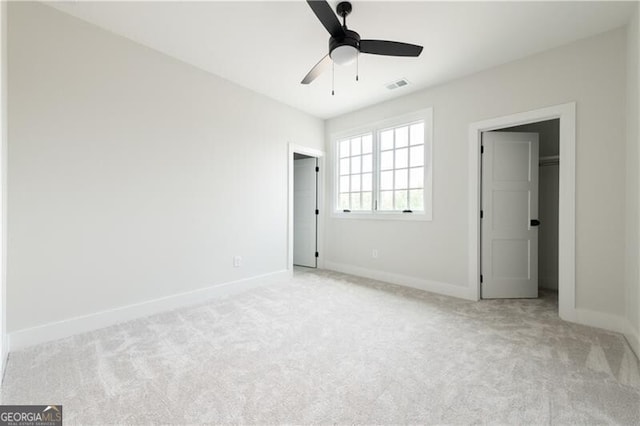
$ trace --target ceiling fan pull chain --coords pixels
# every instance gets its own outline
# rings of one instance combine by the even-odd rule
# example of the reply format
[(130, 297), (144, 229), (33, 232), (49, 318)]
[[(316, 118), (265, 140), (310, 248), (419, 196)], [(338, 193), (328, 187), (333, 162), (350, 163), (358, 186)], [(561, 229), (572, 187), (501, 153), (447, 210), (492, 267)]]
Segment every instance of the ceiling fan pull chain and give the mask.
[(334, 88), (335, 86), (335, 63), (332, 62), (332, 96), (336, 95), (335, 94)]
[(356, 81), (359, 81), (359, 52), (356, 57)]

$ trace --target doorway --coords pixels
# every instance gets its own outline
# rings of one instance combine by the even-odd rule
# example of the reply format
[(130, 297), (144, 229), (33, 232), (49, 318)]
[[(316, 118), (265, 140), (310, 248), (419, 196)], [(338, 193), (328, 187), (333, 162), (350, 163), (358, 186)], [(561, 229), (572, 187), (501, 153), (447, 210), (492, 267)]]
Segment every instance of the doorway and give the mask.
[(559, 118), (483, 132), (481, 198), (481, 298), (537, 298), (541, 292), (546, 297), (557, 299), (558, 283), (558, 267), (559, 163)]
[(576, 210), (576, 102), (562, 104), (474, 122), (469, 124), (468, 168), (469, 172), (468, 235), (468, 267), (469, 297), (476, 300), (481, 298), (480, 268), (481, 264), (480, 229), (481, 197), (481, 139), (484, 132), (543, 121), (559, 119), (559, 156), (562, 160), (558, 168), (558, 299), (559, 315), (562, 319), (575, 322), (580, 315), (575, 306), (576, 286), (576, 230), (575, 226)]
[[(322, 213), (324, 204), (324, 183), (325, 155), (323, 151), (295, 144), (289, 143), (287, 158), (288, 170), (288, 185), (287, 254), (287, 269), (293, 273), (294, 264), (312, 268), (323, 268), (323, 240), (324, 218)], [(299, 253), (303, 251), (307, 261), (301, 261), (299, 255), (293, 255), (297, 246)]]
[(304, 154), (294, 153), (293, 210), (293, 266), (316, 268), (318, 252), (317, 243), (318, 219), (319, 212), (318, 203), (318, 179), (319, 167), (317, 158)]

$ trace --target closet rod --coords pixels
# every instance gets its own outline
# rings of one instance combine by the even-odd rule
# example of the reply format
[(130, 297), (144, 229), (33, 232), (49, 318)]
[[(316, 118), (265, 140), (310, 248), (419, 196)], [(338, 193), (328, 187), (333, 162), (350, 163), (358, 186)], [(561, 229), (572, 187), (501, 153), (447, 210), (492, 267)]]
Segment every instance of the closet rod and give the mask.
[(539, 166), (545, 166), (558, 165), (559, 163), (559, 156), (557, 155), (553, 155), (555, 156), (551, 156), (539, 157)]

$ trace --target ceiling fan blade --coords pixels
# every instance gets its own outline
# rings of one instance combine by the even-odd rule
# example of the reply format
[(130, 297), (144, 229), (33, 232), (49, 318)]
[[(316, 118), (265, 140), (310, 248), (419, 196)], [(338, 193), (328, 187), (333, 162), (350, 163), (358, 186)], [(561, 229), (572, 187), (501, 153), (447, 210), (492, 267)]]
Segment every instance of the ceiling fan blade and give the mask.
[(392, 41), (378, 40), (360, 40), (360, 51), (363, 53), (375, 54), (380, 55), (395, 56), (416, 57), (420, 55), (423, 49), (422, 46), (406, 43)]
[(320, 60), (309, 72), (304, 78), (301, 82), (301, 84), (309, 84), (313, 81), (328, 68), (332, 61), (328, 54)]
[(345, 32), (336, 15), (329, 4), (324, 0), (307, 0), (307, 2), (316, 16), (331, 35), (333, 37), (337, 39), (341, 39), (345, 37)]

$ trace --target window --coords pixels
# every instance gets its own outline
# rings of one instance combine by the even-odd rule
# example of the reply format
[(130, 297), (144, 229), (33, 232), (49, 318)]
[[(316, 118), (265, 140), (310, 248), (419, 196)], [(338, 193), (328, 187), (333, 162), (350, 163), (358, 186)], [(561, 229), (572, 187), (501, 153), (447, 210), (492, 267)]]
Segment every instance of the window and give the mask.
[(395, 218), (431, 220), (431, 169), (430, 158), (431, 108), (406, 116), (371, 125), (366, 128), (333, 138), (336, 151), (336, 191), (334, 216), (345, 217)]

